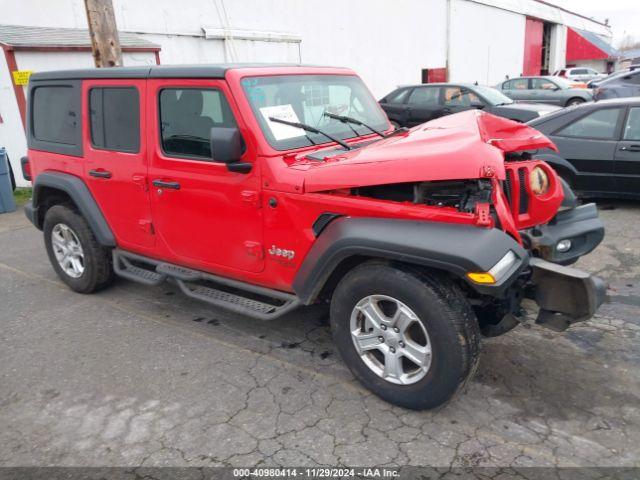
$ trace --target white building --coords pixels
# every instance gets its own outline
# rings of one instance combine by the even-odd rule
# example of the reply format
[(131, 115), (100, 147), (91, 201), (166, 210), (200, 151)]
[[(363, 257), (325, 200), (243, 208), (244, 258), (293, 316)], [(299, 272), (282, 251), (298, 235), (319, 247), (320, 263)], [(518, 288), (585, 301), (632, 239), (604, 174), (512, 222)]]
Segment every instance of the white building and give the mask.
[[(539, 0), (185, 0), (113, 0), (126, 65), (162, 63), (283, 62), (344, 66), (357, 70), (378, 99), (400, 84), (444, 80), (477, 82), (492, 85), (508, 76), (552, 72), (567, 65), (567, 50), (575, 50), (572, 38), (590, 36), (607, 42), (612, 34), (604, 24)], [(13, 72), (50, 70), (93, 66), (83, 0), (50, 1), (44, 0), (0, 0), (0, 45), (5, 53), (0, 58), (0, 146), (6, 147), (20, 184), (26, 184), (19, 173), (19, 160), (26, 152), (24, 133), (24, 86), (19, 85), (25, 77)], [(590, 63), (587, 57), (571, 64)]]

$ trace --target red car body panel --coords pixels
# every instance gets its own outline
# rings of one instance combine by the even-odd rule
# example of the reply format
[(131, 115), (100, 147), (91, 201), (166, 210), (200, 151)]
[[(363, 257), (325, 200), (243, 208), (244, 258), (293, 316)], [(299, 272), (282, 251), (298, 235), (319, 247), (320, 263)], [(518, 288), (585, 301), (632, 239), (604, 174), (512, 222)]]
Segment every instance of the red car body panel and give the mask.
[[(46, 170), (61, 171), (83, 179), (102, 210), (120, 248), (146, 256), (282, 291), (292, 291), (293, 279), (316, 238), (312, 230), (313, 223), (322, 213), (331, 212), (346, 216), (378, 217), (456, 223), (488, 228), (496, 225), (487, 215), (489, 204), (483, 204), (472, 214), (451, 207), (440, 207), (354, 196), (348, 191), (351, 187), (410, 182), (488, 178), (493, 184), (492, 200), (501, 228), (520, 241), (518, 230), (549, 221), (556, 213), (563, 197), (561, 185), (552, 169), (540, 161), (505, 163), (505, 153), (534, 148), (555, 148), (547, 138), (527, 126), (481, 112), (471, 111), (445, 117), (382, 140), (374, 134), (352, 139), (348, 143), (371, 141), (370, 145), (317, 162), (304, 158), (311, 152), (335, 147), (332, 143), (282, 152), (274, 149), (265, 139), (240, 84), (241, 79), (248, 76), (295, 74), (356, 75), (351, 70), (338, 68), (275, 67), (230, 69), (224, 79), (151, 79), (82, 80), (82, 112), (84, 120), (89, 117), (88, 94), (93, 86), (135, 86), (140, 94), (140, 151), (134, 154), (101, 150), (92, 147), (88, 121), (83, 122), (83, 158), (30, 150), (29, 155), (34, 177)], [(166, 156), (160, 142), (158, 95), (161, 88), (183, 88), (198, 87), (218, 89), (225, 95), (247, 147), (241, 161), (252, 163), (251, 173), (233, 173), (226, 164)], [(532, 194), (528, 182), (524, 184), (531, 200), (527, 212), (519, 213), (520, 204), (508, 201), (502, 190), (502, 183), (514, 169), (525, 168), (528, 175), (534, 166), (541, 166), (551, 176), (548, 194), (539, 197)], [(159, 189), (153, 186), (153, 180), (180, 182), (180, 190)], [(269, 254), (272, 246), (295, 251), (293, 260)], [(107, 170), (113, 174), (109, 181), (87, 175), (90, 170)]]

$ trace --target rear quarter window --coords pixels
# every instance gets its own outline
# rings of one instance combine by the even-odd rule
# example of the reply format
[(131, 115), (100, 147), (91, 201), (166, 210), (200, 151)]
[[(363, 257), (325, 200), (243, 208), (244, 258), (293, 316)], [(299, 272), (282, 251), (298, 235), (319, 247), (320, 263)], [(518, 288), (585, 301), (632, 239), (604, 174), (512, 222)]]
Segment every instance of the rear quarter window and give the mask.
[(30, 149), (40, 150), (63, 154), (78, 156), (82, 156), (81, 131), (80, 81), (42, 82), (35, 82), (30, 86), (29, 99), (28, 143)]

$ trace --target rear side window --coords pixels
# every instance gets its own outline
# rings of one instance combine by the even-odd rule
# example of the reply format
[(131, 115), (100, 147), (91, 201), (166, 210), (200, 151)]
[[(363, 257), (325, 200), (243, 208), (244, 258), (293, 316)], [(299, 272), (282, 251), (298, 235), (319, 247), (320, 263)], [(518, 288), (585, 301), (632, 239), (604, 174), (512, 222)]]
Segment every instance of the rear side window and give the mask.
[(210, 138), (210, 132), (212, 127), (237, 127), (236, 122), (228, 103), (221, 91), (213, 89), (201, 89), (193, 88), (177, 89), (172, 88), (161, 90), (159, 99), (162, 149), (167, 155), (181, 157), (194, 158), (211, 161)]
[(138, 152), (140, 144), (140, 127), (139, 94), (137, 89), (133, 87), (99, 87), (90, 89), (89, 96), (90, 122), (91, 141), (93, 146), (100, 149), (128, 152)]
[(555, 134), (559, 136), (610, 140), (615, 138), (619, 118), (621, 113), (621, 108), (610, 108), (595, 111), (579, 119), (573, 123), (563, 128)]
[(45, 86), (35, 88), (33, 93), (32, 128), (33, 137), (38, 141), (70, 145), (74, 145), (76, 141), (76, 132), (78, 128), (78, 114), (74, 106), (74, 90), (72, 86), (61, 85), (57, 86)]
[(418, 87), (413, 90), (409, 99), (409, 103), (426, 107), (435, 107), (439, 105), (440, 87)]

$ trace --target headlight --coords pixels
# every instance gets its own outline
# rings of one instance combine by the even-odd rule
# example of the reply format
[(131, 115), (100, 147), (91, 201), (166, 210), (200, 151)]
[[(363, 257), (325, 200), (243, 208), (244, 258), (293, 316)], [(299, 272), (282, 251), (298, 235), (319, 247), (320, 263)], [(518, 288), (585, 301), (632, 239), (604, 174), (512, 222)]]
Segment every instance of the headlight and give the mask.
[(530, 174), (530, 185), (532, 192), (536, 195), (543, 195), (548, 192), (549, 188), (549, 178), (546, 172), (540, 167), (535, 167)]

